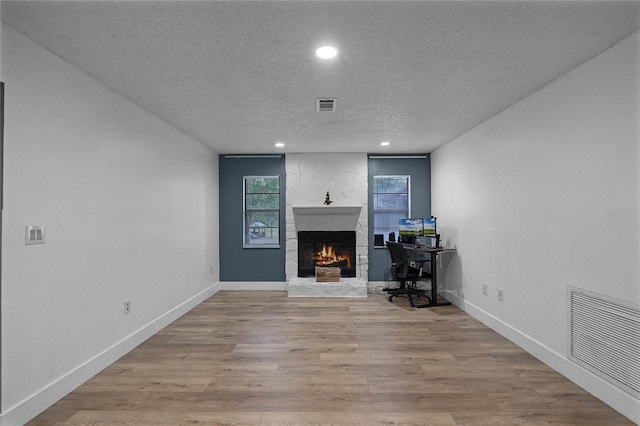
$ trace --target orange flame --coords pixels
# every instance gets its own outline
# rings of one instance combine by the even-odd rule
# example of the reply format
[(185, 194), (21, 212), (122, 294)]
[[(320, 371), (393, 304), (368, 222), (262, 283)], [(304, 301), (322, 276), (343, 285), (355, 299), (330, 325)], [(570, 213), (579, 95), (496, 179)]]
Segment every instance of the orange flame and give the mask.
[(345, 261), (347, 262), (347, 267), (351, 268), (351, 260), (349, 256), (338, 254), (334, 250), (333, 246), (329, 245), (323, 244), (322, 250), (316, 253), (313, 257), (317, 266), (321, 266), (328, 265), (338, 262)]

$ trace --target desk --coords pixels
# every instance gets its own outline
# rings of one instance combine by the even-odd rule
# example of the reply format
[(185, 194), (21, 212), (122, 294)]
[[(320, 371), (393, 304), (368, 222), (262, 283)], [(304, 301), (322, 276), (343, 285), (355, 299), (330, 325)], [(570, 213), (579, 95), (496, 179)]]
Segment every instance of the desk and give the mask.
[(417, 306), (420, 308), (438, 306), (449, 305), (452, 303), (445, 300), (444, 302), (438, 302), (438, 289), (437, 266), (436, 262), (438, 254), (445, 252), (451, 252), (455, 251), (454, 249), (440, 248), (419, 247), (405, 246), (405, 250), (409, 256), (412, 253), (421, 255), (426, 254), (430, 254), (431, 274), (431, 298), (428, 304), (421, 305)]

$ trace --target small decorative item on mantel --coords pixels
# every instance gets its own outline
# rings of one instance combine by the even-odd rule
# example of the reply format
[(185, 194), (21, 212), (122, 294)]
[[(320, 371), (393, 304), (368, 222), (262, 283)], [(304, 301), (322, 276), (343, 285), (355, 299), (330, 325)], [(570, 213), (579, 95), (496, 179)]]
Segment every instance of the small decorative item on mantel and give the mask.
[(324, 204), (328, 206), (329, 205), (333, 202), (330, 198), (330, 195), (328, 190), (326, 193)]

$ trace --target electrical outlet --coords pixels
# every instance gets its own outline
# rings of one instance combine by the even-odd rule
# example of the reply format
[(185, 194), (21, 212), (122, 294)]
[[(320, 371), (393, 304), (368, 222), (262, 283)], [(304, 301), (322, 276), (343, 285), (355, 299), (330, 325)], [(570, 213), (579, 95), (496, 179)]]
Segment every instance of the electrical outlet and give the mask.
[(208, 273), (212, 274), (213, 272), (213, 266), (210, 266), (210, 272)]
[(498, 292), (498, 299), (499, 301), (503, 301), (504, 299), (503, 289), (500, 289), (499, 287)]
[(44, 238), (45, 234), (44, 225), (29, 225), (25, 227), (25, 245), (44, 244), (45, 242)]
[(131, 304), (130, 300), (126, 300), (123, 302), (124, 306), (124, 315), (129, 314), (131, 309)]
[(487, 283), (483, 282), (482, 285), (482, 294), (486, 296), (488, 295), (488, 287)]

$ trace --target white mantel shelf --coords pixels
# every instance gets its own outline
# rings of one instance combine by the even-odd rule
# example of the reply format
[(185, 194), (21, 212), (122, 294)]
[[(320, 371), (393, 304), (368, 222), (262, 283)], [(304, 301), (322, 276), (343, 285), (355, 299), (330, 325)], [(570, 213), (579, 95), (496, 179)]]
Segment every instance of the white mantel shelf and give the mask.
[(361, 212), (363, 206), (292, 206), (295, 225), (297, 231), (354, 231), (356, 229)]
[(359, 215), (362, 208), (362, 206), (332, 206), (296, 206), (292, 207), (294, 214), (355, 214)]

